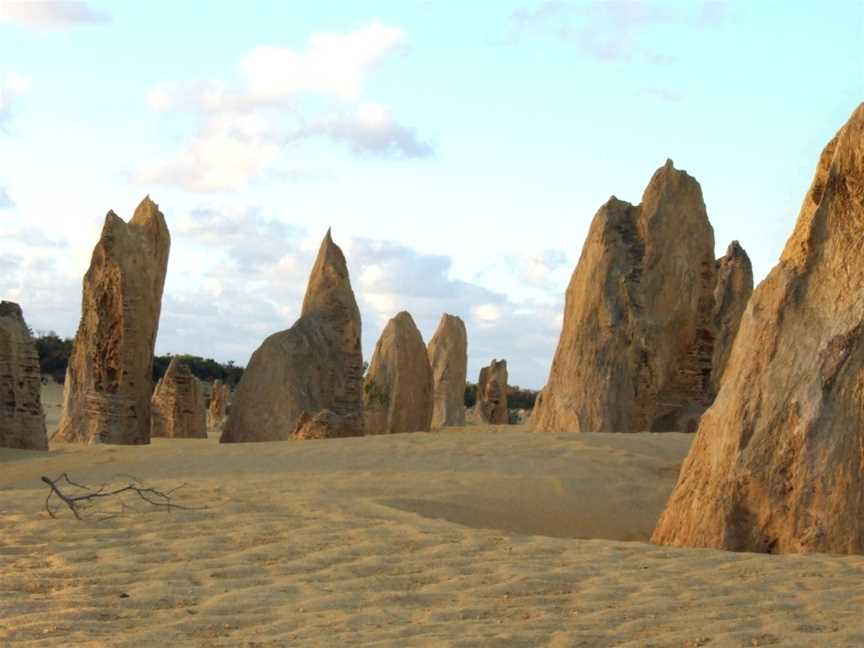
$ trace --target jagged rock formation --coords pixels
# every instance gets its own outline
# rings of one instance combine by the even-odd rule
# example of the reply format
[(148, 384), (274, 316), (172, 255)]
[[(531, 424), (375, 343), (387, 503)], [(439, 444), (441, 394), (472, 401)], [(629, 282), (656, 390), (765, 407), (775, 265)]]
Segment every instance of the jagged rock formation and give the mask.
[(713, 357), (712, 320), (715, 281), (714, 238), (698, 182), (684, 171), (674, 169), (671, 160), (655, 172), (638, 207), (613, 197), (596, 213), (580, 258), (567, 289), (563, 328), (547, 384), (531, 418), (536, 431), (605, 432), (694, 430), (700, 414), (711, 401), (711, 365)]
[(207, 413), (207, 426), (210, 431), (219, 431), (227, 415), (230, 390), (222, 381), (217, 379), (212, 385), (210, 401)]
[(448, 426), (461, 426), (465, 424), (465, 392), (467, 369), (467, 334), (464, 322), (458, 317), (444, 313), (440, 321), (438, 327), (428, 346), (427, 352), (433, 376), (433, 404), (431, 428), (438, 429)]
[(402, 311), (389, 321), (376, 345), (364, 383), (364, 402), (367, 434), (389, 434), (430, 430), (433, 392), (432, 372), (423, 338), (409, 313)]
[(82, 314), (66, 376), (62, 417), (53, 439), (93, 443), (147, 444), (150, 437), (150, 400), (152, 389), (152, 363), (170, 247), (170, 236), (164, 217), (156, 205), (147, 196), (140, 204), (128, 224), (111, 211), (107, 215), (101, 235), (93, 253), (90, 267), (83, 280)]
[(747, 254), (737, 241), (732, 241), (728, 247), (725, 255), (716, 261), (716, 285), (714, 291), (713, 327), (715, 332), (712, 368), (712, 391), (715, 395), (719, 390), (720, 382), (743, 314), (753, 290), (753, 274), (751, 262)]
[(20, 305), (2, 300), (0, 304), (0, 447), (33, 450), (48, 450), (48, 443), (44, 413), (41, 403), (41, 377), (37, 350), (24, 319)]
[(823, 151), (795, 227), (778, 264), (754, 292), (742, 318), (716, 401), (702, 418), (696, 438), (652, 538), (654, 543), (755, 552), (801, 552), (864, 553), (864, 307), (862, 247), (864, 240), (864, 107), (862, 103)]
[(477, 403), (477, 410), (483, 422), (493, 424), (510, 424), (507, 400), (507, 388), (508, 376), (506, 360), (493, 360), (490, 365), (481, 369), (478, 382)]
[[(329, 410), (328, 420), (334, 433), (340, 436), (357, 436), (363, 434), (361, 327), (360, 313), (351, 287), (345, 258), (340, 248), (334, 244), (328, 229), (311, 272), (300, 319), (289, 329), (270, 336), (253, 355), (235, 392), (229, 416), (224, 425), (221, 442), (270, 441), (290, 439), (300, 432), (309, 415), (314, 418), (320, 411)], [(334, 416), (343, 419), (336, 426)]]
[(178, 361), (175, 356), (171, 361), (165, 374), (155, 388), (151, 402), (151, 437), (184, 438), (207, 438), (206, 412), (202, 386), (189, 367)]

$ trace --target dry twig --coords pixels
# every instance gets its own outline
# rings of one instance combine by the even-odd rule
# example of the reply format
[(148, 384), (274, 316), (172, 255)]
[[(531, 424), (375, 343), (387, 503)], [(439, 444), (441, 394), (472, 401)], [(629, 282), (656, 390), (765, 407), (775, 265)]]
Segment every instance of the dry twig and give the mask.
[[(41, 480), (48, 485), (50, 489), (45, 501), (45, 509), (52, 518), (58, 518), (50, 504), (52, 497), (56, 496), (67, 506), (78, 520), (85, 519), (82, 515), (87, 507), (106, 498), (120, 496), (126, 493), (134, 493), (142, 500), (153, 506), (166, 509), (199, 510), (195, 508), (175, 504), (172, 500), (172, 495), (187, 484), (182, 484), (168, 491), (161, 491), (141, 485), (139, 480), (132, 476), (126, 476), (133, 481), (121, 487), (110, 489), (106, 483), (97, 489), (93, 489), (85, 485), (74, 482), (69, 478), (68, 474), (64, 472), (54, 480), (42, 475)], [(84, 492), (75, 495), (64, 493), (59, 486), (63, 483)], [(100, 519), (106, 519), (113, 516), (104, 516)], [(126, 505), (120, 502), (125, 510)]]

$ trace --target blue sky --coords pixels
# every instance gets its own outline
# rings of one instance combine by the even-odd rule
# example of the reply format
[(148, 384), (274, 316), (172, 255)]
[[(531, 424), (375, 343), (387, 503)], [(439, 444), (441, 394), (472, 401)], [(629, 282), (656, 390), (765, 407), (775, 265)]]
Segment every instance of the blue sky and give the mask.
[(545, 380), (560, 328), (563, 294), (595, 211), (611, 195), (637, 203), (653, 171), (668, 158), (700, 180), (720, 255), (730, 240), (738, 238), (751, 256), (758, 281), (773, 266), (793, 225), (821, 149), (864, 96), (864, 2), (819, 2), (455, 1), (433, 0), (297, 2), (0, 2), (0, 297), (21, 302), (31, 327), (73, 335), (79, 318), (80, 281), (107, 210), (128, 218), (145, 193), (151, 195), (168, 218), (173, 244), (157, 351), (194, 353), (244, 363), (266, 334), (288, 327), (297, 316), (314, 250), (329, 225), (345, 251), (364, 320), (364, 353), (368, 358), (387, 319), (403, 308), (412, 312), (427, 341), (443, 311), (463, 316), (469, 328), (470, 378), (495, 356), (508, 358), (512, 382), (539, 388)]

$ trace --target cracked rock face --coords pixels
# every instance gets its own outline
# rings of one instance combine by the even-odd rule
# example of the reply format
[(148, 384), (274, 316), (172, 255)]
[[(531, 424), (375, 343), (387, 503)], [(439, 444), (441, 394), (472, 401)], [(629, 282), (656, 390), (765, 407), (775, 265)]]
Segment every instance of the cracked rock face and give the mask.
[[(255, 351), (236, 390), (220, 441), (227, 442), (273, 441), (311, 437), (303, 428), (311, 418), (316, 420), (315, 434), (321, 436), (325, 421), (337, 436), (358, 436), (363, 434), (361, 318), (351, 286), (345, 258), (328, 231), (322, 243), (310, 276), (300, 318), (291, 328), (271, 336)], [(326, 410), (327, 416), (315, 417)]]
[(0, 305), (0, 447), (31, 450), (48, 450), (48, 444), (44, 412), (41, 403), (41, 377), (37, 350), (18, 304), (2, 301)]
[(151, 401), (151, 437), (184, 438), (207, 439), (206, 412), (204, 402), (203, 388), (188, 366), (172, 358), (166, 373), (156, 386)]
[(364, 383), (364, 394), (366, 434), (389, 434), (430, 430), (433, 406), (433, 379), (426, 348), (421, 335), (409, 313), (402, 311), (389, 321), (376, 345)]
[(58, 429), (53, 437), (57, 440), (91, 443), (147, 444), (150, 438), (150, 399), (152, 391), (152, 364), (170, 248), (170, 236), (164, 217), (148, 196), (138, 207), (128, 224), (111, 211), (107, 215), (100, 238), (94, 249), (90, 266), (83, 280), (82, 314), (65, 381), (63, 411)]
[(698, 182), (669, 161), (654, 174), (637, 207), (613, 197), (596, 213), (578, 263), (567, 290), (562, 332), (542, 399), (535, 408), (532, 420), (535, 430), (566, 432), (694, 431), (697, 418), (712, 400), (711, 378), (714, 344), (713, 316), (715, 280), (714, 237)]
[(478, 381), (477, 403), (476, 407), (482, 422), (493, 424), (509, 424), (509, 417), (507, 395), (508, 372), (506, 360), (493, 360), (490, 365), (481, 369)]
[(730, 353), (717, 399), (701, 420), (697, 436), (681, 471), (679, 480), (653, 534), (653, 543), (757, 552), (801, 552), (864, 553), (864, 311), (862, 244), (864, 237), (864, 103), (824, 149), (794, 229), (776, 266), (752, 294)]
[(436, 429), (449, 426), (461, 426), (465, 424), (465, 392), (467, 369), (467, 334), (464, 322), (458, 317), (444, 313), (440, 321), (438, 327), (429, 344), (427, 350), (433, 377), (433, 408), (431, 428)]

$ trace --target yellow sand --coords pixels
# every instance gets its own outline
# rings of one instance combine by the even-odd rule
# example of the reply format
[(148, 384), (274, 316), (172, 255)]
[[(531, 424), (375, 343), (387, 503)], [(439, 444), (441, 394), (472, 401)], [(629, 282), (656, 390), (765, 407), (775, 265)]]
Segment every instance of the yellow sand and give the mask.
[[(499, 647), (710, 646), (864, 646), (864, 557), (768, 556), (656, 547), (645, 544), (692, 439), (688, 435), (534, 434), (522, 428), (475, 428), (340, 440), (219, 446), (216, 440), (158, 440), (146, 447), (57, 445), (49, 454), (0, 449), (0, 646), (247, 646), (482, 646)], [(39, 477), (63, 472), (94, 485), (125, 472), (164, 489), (186, 482), (175, 501), (205, 510), (164, 512), (141, 509), (104, 521), (76, 522), (67, 511), (54, 521), (42, 509), (46, 490)]]

